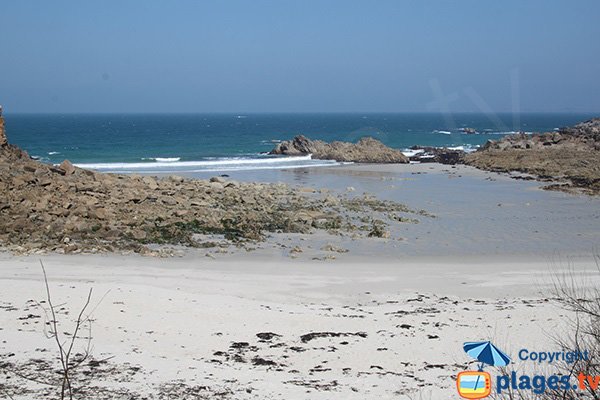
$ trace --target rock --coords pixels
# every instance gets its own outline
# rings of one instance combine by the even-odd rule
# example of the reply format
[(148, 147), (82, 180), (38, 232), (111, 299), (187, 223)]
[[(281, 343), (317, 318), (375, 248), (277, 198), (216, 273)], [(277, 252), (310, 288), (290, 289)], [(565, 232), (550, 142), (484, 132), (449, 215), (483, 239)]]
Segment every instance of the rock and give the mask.
[(559, 132), (564, 135), (575, 137), (592, 141), (593, 142), (600, 142), (600, 118), (595, 118), (590, 120), (579, 123), (572, 127), (565, 127), (560, 129)]
[(441, 148), (426, 146), (412, 146), (410, 150), (422, 150), (409, 157), (410, 161), (416, 162), (427, 163), (433, 162), (451, 165), (459, 164), (463, 163), (464, 157), (466, 153), (462, 150), (453, 150), (445, 148)]
[(170, 177), (169, 175), (169, 180), (174, 183), (182, 183), (184, 182), (184, 178), (180, 176), (175, 175), (171, 175)]
[(466, 164), (485, 170), (497, 172), (508, 172), (515, 171), (532, 175), (543, 181), (551, 180), (559, 183), (567, 181), (567, 185), (548, 185), (548, 189), (580, 191), (590, 194), (600, 194), (600, 117), (577, 124), (572, 127), (562, 128), (557, 132), (551, 132), (531, 134), (520, 133), (512, 135), (508, 135), (497, 141), (489, 141), (477, 152), (466, 155), (464, 160)]
[(145, 176), (142, 178), (142, 182), (151, 190), (155, 190), (158, 188), (158, 184), (155, 178), (149, 176)]
[(134, 239), (139, 240), (141, 240), (146, 239), (147, 235), (147, 234), (145, 231), (138, 229), (134, 230), (131, 233)]
[(72, 163), (68, 160), (64, 160), (59, 166), (59, 169), (63, 171), (65, 175), (70, 175), (74, 174), (75, 170), (76, 170)]
[(41, 178), (43, 179), (38, 179), (38, 184), (43, 187), (48, 186), (52, 184), (52, 180), (49, 178)]
[(302, 155), (312, 155), (313, 159), (332, 160), (343, 162), (374, 163), (409, 163), (408, 158), (399, 150), (390, 148), (379, 141), (369, 137), (362, 138), (356, 143), (343, 142), (337, 141), (328, 143), (318, 140), (311, 140), (302, 135), (294, 137), (291, 141), (284, 141), (276, 145), (270, 154), (297, 156)]
[(4, 147), (8, 145), (8, 141), (5, 133), (4, 120), (4, 118), (0, 116), (0, 147)]
[(171, 197), (163, 197), (161, 200), (162, 203), (166, 205), (172, 206), (177, 205), (177, 201)]
[(220, 191), (224, 189), (224, 185), (222, 183), (213, 181), (211, 182), (210, 183), (210, 189), (211, 189), (215, 191)]
[(105, 208), (93, 208), (95, 209), (91, 209), (88, 213), (89, 217), (92, 218), (96, 219), (103, 220), (107, 219), (108, 214)]
[(223, 178), (219, 176), (214, 176), (216, 177), (211, 177), (209, 181), (212, 182), (217, 182), (223, 184), (227, 181)]

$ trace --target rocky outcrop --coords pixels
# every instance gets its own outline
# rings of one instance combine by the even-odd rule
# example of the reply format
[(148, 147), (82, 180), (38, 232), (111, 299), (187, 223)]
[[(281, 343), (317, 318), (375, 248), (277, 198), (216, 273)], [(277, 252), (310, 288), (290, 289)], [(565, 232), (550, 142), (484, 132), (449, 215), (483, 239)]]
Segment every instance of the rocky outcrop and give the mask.
[(572, 127), (565, 127), (560, 129), (559, 132), (562, 134), (583, 140), (589, 143), (593, 143), (597, 144), (600, 143), (600, 118), (596, 118), (577, 124)]
[(489, 141), (479, 151), (465, 156), (465, 163), (481, 169), (499, 172), (520, 172), (533, 175), (541, 180), (556, 182), (546, 188), (555, 189), (570, 190), (574, 189), (592, 194), (600, 194), (600, 119), (596, 118), (570, 127), (562, 128), (557, 131), (530, 135), (520, 134), (506, 136), (498, 141)]
[(373, 199), (352, 203), (343, 196), (301, 190), (282, 184), (242, 183), (218, 177), (208, 180), (193, 180), (175, 176), (160, 179), (148, 176), (104, 174), (75, 167), (67, 159), (58, 166), (45, 164), (32, 159), (16, 146), (5, 144), (0, 150), (0, 247), (19, 253), (46, 251), (69, 253), (75, 252), (132, 251), (149, 254), (148, 244), (178, 244), (195, 247), (215, 247), (214, 235), (227, 239), (227, 243), (240, 243), (247, 239), (260, 241), (268, 232), (285, 232), (306, 233), (318, 229), (337, 232), (344, 231), (367, 235), (372, 227), (363, 221), (375, 221), (380, 226), (390, 212), (411, 212), (405, 207), (392, 202), (377, 201)]
[(4, 122), (4, 118), (0, 116), (0, 147), (5, 147), (8, 143), (8, 141), (5, 132)]
[(332, 160), (343, 162), (372, 163), (409, 163), (408, 158), (399, 150), (393, 149), (385, 145), (379, 141), (369, 137), (362, 138), (357, 143), (353, 143), (336, 141), (329, 143), (318, 140), (311, 140), (302, 135), (294, 137), (291, 141), (285, 141), (278, 144), (269, 154), (295, 156), (312, 154), (313, 159)]
[(462, 164), (464, 161), (464, 156), (467, 154), (462, 150), (452, 150), (447, 148), (443, 148), (424, 146), (413, 146), (409, 149), (413, 150), (420, 151), (409, 157), (409, 161), (424, 163), (438, 163), (450, 165)]
[(482, 151), (493, 150), (499, 150), (532, 149), (537, 150), (554, 147), (569, 148), (567, 149), (584, 151), (591, 150), (600, 150), (600, 118), (596, 118), (591, 120), (580, 123), (572, 127), (564, 127), (555, 132), (550, 132), (535, 134), (526, 134), (522, 133), (513, 135), (508, 135), (497, 141), (489, 141), (483, 146)]

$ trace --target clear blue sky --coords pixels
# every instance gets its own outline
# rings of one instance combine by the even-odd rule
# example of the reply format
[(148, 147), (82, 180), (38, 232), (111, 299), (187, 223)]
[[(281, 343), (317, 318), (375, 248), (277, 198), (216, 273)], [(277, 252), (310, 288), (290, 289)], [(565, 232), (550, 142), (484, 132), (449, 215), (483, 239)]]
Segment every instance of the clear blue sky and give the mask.
[(600, 0), (558, 1), (547, 0), (459, 1), (245, 0), (165, 1), (14, 1), (3, 1), (0, 10), (0, 102), (7, 112), (336, 112), (486, 111), (600, 111)]

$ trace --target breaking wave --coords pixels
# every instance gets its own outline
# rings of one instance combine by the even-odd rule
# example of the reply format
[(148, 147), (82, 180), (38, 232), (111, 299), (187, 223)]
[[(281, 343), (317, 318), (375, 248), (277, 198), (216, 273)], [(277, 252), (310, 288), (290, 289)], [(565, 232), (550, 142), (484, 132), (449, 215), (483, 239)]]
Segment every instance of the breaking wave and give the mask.
[(186, 172), (233, 171), (244, 170), (267, 169), (282, 169), (312, 167), (320, 167), (338, 165), (343, 164), (332, 160), (322, 160), (312, 159), (311, 155), (306, 156), (288, 157), (267, 157), (247, 158), (235, 157), (211, 159), (206, 159), (198, 161), (180, 161), (173, 158), (154, 158), (155, 162), (111, 163), (88, 163), (74, 164), (79, 167), (96, 170), (104, 172), (135, 173), (163, 173)]

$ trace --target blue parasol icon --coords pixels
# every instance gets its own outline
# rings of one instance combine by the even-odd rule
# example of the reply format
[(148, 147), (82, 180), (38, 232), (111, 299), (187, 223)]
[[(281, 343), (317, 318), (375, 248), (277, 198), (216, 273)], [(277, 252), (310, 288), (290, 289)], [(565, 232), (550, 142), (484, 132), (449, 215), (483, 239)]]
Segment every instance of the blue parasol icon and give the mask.
[[(484, 341), (482, 342), (467, 342), (463, 344), (464, 351), (470, 356), (480, 362), (479, 370), (483, 371), (483, 365), (486, 364), (493, 366), (506, 366), (511, 362), (510, 358), (489, 341)], [(479, 377), (478, 375), (475, 385), (476, 389), (479, 382)]]
[(463, 348), (468, 355), (482, 363), (480, 366), (480, 371), (485, 363), (492, 366), (505, 366), (509, 364), (511, 359), (488, 340), (483, 342), (468, 342), (464, 343)]

